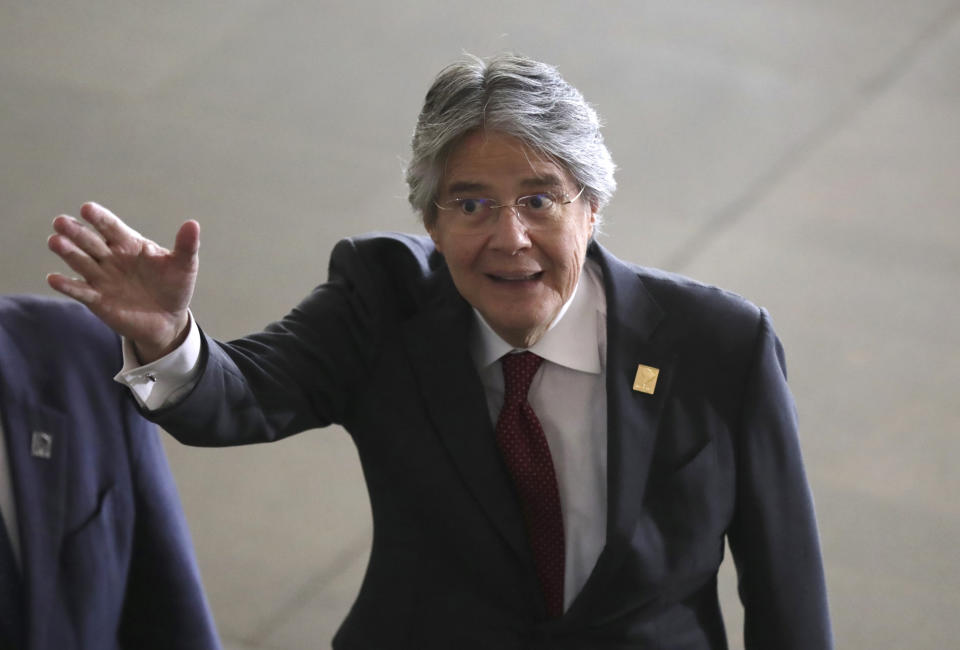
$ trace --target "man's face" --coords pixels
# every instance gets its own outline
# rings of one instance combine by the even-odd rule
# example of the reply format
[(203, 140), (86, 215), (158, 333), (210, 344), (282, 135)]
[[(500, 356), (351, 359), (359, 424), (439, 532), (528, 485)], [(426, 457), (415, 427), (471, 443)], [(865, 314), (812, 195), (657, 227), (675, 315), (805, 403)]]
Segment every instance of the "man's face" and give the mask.
[[(546, 224), (530, 225), (511, 207), (500, 207), (482, 228), (466, 230), (462, 227), (464, 216), (460, 210), (437, 210), (437, 216), (428, 231), (438, 249), (444, 256), (458, 291), (502, 338), (516, 347), (529, 347), (543, 335), (575, 289), (596, 219), (595, 211), (587, 200), (580, 198), (571, 203), (557, 206), (557, 218)], [(441, 204), (452, 199), (489, 198), (497, 204), (514, 204), (518, 197), (547, 192), (572, 199), (581, 189), (566, 170), (533, 151), (517, 138), (493, 131), (479, 131), (467, 136), (452, 152), (446, 164), (437, 199)]]

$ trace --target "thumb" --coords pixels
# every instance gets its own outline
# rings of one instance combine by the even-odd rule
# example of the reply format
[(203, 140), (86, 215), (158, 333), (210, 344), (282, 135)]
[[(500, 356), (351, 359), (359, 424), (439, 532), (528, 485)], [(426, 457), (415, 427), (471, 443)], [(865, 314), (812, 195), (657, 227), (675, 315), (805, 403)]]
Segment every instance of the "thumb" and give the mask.
[(180, 227), (175, 238), (174, 253), (176, 257), (187, 259), (193, 258), (197, 255), (200, 245), (200, 226), (198, 222), (194, 220), (188, 220)]

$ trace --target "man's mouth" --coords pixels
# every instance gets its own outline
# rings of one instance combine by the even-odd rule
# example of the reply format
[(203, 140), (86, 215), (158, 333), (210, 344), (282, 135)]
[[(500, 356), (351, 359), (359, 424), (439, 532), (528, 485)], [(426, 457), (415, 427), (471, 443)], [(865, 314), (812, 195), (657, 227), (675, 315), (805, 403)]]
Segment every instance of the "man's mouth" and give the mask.
[(534, 281), (539, 279), (543, 274), (542, 270), (537, 272), (527, 273), (486, 273), (487, 277), (497, 282), (519, 282)]

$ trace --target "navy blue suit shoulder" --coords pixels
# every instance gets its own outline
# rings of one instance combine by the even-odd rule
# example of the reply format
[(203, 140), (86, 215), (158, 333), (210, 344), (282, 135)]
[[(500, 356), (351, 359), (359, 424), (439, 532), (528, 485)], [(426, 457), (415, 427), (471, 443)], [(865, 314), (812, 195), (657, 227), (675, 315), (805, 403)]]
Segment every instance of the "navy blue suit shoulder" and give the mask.
[[(138, 415), (125, 389), (110, 379), (122, 364), (119, 339), (81, 304), (36, 296), (2, 296), (0, 300), (0, 405), (11, 466), (21, 539), (23, 572), (27, 586), (27, 650), (73, 650), (127, 648), (182, 648), (202, 650), (220, 648), (202, 586), (183, 512), (155, 426)], [(32, 438), (38, 430), (50, 436), (49, 457), (38, 457), (31, 453)]]
[(703, 340), (708, 343), (722, 343), (724, 347), (746, 345), (751, 345), (755, 338), (760, 317), (760, 308), (740, 295), (712, 285), (705, 284), (685, 276), (656, 269), (631, 265), (655, 300), (666, 313), (670, 314), (671, 335), (677, 338), (686, 338), (692, 342)]
[(397, 233), (374, 233), (343, 240), (336, 245), (331, 256), (330, 267), (330, 280), (335, 282), (349, 277), (360, 268), (371, 277), (371, 285), (380, 288), (379, 295), (384, 302), (378, 304), (378, 309), (384, 312), (393, 312), (393, 318), (402, 320), (413, 316), (421, 309), (435, 304), (438, 299), (451, 297), (451, 290), (455, 291), (450, 280), (443, 257), (434, 247), (433, 241), (429, 237)]

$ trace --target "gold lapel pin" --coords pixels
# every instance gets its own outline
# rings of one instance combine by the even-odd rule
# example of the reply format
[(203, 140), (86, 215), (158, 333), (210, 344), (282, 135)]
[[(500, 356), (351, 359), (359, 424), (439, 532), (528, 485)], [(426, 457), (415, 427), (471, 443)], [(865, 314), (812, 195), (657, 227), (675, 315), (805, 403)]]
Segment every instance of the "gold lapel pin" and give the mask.
[(659, 374), (659, 369), (654, 367), (649, 366), (639, 363), (633, 386), (633, 390), (652, 395), (654, 393)]

